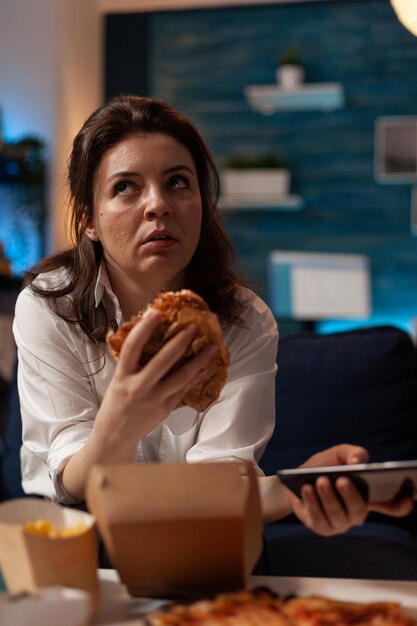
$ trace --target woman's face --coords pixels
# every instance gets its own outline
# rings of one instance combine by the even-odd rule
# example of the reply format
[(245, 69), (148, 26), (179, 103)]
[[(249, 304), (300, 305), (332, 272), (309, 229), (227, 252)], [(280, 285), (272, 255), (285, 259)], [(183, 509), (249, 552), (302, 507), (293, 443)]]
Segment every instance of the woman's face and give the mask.
[(101, 242), (106, 263), (112, 284), (129, 279), (141, 284), (151, 281), (154, 289), (180, 289), (183, 285), (184, 271), (193, 256), (199, 241), (202, 215), (202, 204), (195, 163), (189, 151), (172, 137), (161, 133), (131, 135), (108, 150), (104, 155), (99, 165), (94, 182), (94, 201), (93, 220), (86, 233), (90, 238)]

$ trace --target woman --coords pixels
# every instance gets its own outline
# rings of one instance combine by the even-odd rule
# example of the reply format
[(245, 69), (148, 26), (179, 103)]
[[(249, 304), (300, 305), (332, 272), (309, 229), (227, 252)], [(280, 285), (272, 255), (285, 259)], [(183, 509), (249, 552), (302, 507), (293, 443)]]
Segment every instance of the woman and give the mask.
[[(335, 534), (363, 521), (370, 509), (348, 479), (339, 478), (336, 491), (325, 477), (304, 488), (302, 500), (289, 493), (274, 476), (265, 477), (256, 465), (274, 428), (274, 386), (277, 328), (268, 307), (245, 286), (232, 267), (232, 249), (217, 217), (218, 177), (213, 160), (199, 133), (189, 121), (162, 101), (134, 96), (120, 96), (103, 105), (89, 117), (75, 139), (69, 163), (69, 180), (74, 247), (43, 261), (27, 276), (27, 286), (18, 298), (14, 328), (19, 358), (19, 388), (23, 426), (22, 470), (24, 490), (70, 504), (82, 502), (89, 469), (96, 463), (175, 461), (247, 460), (257, 467), (264, 519), (267, 523), (293, 512), (310, 528), (323, 535)], [(211, 345), (180, 368), (171, 369), (180, 360), (195, 332), (193, 326), (176, 334), (145, 367), (138, 369), (140, 352), (160, 320), (157, 312), (151, 313), (129, 333), (116, 366), (106, 350), (105, 338), (108, 330), (115, 327), (144, 307), (158, 290), (192, 289), (201, 295), (222, 322), (224, 342), (232, 357), (227, 382), (218, 401), (202, 414), (187, 407), (174, 410), (183, 393), (198, 380), (216, 349)], [(344, 444), (314, 456), (307, 464), (322, 465), (362, 462), (367, 458), (366, 450)], [(410, 500), (377, 508), (398, 516), (410, 510)]]

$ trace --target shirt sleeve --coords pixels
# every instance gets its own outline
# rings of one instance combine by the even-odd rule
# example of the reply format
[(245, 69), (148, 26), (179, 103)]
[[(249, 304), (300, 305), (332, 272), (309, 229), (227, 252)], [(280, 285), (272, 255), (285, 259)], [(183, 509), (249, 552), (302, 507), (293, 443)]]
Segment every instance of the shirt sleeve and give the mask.
[(231, 356), (227, 380), (218, 401), (207, 410), (201, 422), (197, 443), (189, 449), (186, 457), (188, 462), (200, 462), (214, 460), (244, 460), (253, 464), (259, 475), (263, 474), (257, 464), (273, 431), (275, 424), (275, 383), (278, 336), (276, 321), (266, 304), (255, 296), (245, 314), (244, 327), (234, 326), (225, 337), (225, 343)]
[[(68, 459), (84, 445), (92, 429), (94, 419), (98, 409), (98, 401), (92, 388), (85, 355), (80, 354), (80, 341), (76, 341), (77, 333), (70, 325), (53, 313), (45, 299), (37, 297), (26, 287), (17, 300), (13, 330), (18, 350), (18, 383), (21, 409), (23, 446), (21, 455), (23, 487), (26, 492), (46, 495), (65, 503), (76, 502), (64, 490), (59, 480), (59, 475)], [(95, 366), (101, 367), (98, 361)]]

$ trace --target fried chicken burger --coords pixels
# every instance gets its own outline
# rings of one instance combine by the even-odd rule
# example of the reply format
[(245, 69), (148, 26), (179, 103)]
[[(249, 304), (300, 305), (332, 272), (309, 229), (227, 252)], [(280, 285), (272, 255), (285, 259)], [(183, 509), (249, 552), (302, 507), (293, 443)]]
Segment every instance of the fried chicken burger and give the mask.
[(198, 295), (190, 290), (185, 289), (175, 292), (159, 292), (145, 309), (140, 311), (127, 322), (123, 324), (114, 332), (110, 331), (107, 336), (107, 344), (112, 357), (117, 360), (124, 341), (130, 331), (149, 309), (155, 309), (160, 312), (161, 322), (144, 348), (140, 360), (140, 365), (144, 366), (161, 348), (165, 343), (184, 327), (190, 324), (196, 324), (197, 332), (190, 344), (186, 353), (175, 367), (178, 367), (209, 344), (217, 345), (218, 351), (206, 366), (206, 376), (186, 392), (178, 406), (189, 406), (200, 412), (205, 410), (218, 399), (227, 377), (227, 369), (229, 362), (229, 354), (223, 343), (220, 325), (217, 315), (210, 311), (205, 301)]

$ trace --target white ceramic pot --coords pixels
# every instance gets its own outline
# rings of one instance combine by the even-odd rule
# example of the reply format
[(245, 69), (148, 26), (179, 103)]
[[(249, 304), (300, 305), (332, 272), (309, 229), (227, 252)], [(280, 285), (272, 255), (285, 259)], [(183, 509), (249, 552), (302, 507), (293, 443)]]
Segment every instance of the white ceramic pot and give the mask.
[(290, 182), (290, 171), (283, 168), (281, 169), (258, 169), (224, 170), (222, 176), (223, 194), (227, 196), (240, 197), (282, 197), (289, 194)]
[(285, 89), (294, 89), (298, 87), (303, 81), (305, 72), (303, 67), (299, 65), (285, 64), (278, 67), (276, 71), (276, 75), (277, 81), (280, 86)]

